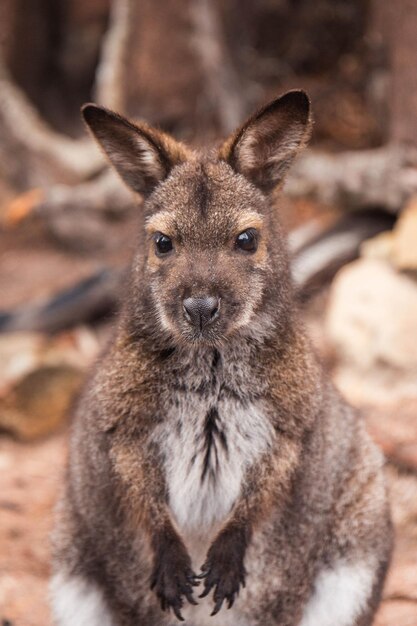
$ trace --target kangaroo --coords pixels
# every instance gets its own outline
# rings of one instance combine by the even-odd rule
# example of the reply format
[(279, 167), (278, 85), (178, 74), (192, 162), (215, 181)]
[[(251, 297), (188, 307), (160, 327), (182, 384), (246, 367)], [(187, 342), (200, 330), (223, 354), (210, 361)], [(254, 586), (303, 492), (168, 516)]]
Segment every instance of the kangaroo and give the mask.
[(144, 198), (138, 245), (115, 334), (81, 395), (74, 419), (66, 481), (54, 536), (54, 570), (51, 586), (53, 612), (57, 626), (173, 626), (180, 620), (191, 626), (369, 626), (378, 604), (391, 550), (391, 526), (382, 471), (383, 458), (366, 433), (363, 423), (339, 396), (320, 365), (307, 338), (295, 306), (285, 240), (274, 198), (292, 161), (309, 137), (311, 125), (309, 99), (303, 91), (291, 91), (262, 108), (218, 148), (199, 153), (141, 122), (137, 124), (92, 103), (83, 107), (84, 121), (125, 183)]

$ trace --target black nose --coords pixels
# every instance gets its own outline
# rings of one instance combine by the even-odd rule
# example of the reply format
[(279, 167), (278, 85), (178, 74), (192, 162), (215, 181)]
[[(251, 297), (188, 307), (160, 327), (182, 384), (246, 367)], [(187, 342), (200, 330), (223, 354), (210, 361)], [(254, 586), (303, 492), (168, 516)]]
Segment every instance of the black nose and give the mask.
[(190, 297), (183, 300), (183, 307), (185, 316), (188, 322), (200, 330), (202, 330), (216, 320), (219, 314), (219, 310), (220, 302), (218, 298), (214, 297)]

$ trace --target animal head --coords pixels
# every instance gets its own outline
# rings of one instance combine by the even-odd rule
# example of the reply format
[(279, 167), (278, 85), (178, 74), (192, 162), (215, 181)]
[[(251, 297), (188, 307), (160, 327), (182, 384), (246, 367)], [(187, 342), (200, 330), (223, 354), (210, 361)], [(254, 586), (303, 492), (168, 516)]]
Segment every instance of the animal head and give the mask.
[(269, 195), (281, 183), (296, 154), (308, 139), (310, 131), (309, 100), (303, 91), (291, 91), (264, 107), (244, 124), (216, 150), (198, 154), (160, 131), (141, 123), (134, 123), (104, 108), (89, 104), (83, 108), (84, 119), (113, 166), (127, 185), (144, 197), (143, 209), (144, 247), (136, 262), (133, 298), (147, 302), (143, 313), (154, 320), (155, 328), (179, 341), (216, 344), (241, 331), (251, 332), (255, 326), (260, 327), (259, 318), (265, 312), (266, 302), (270, 301), (275, 311), (279, 311), (283, 285), (288, 285), (288, 271), (284, 240)]

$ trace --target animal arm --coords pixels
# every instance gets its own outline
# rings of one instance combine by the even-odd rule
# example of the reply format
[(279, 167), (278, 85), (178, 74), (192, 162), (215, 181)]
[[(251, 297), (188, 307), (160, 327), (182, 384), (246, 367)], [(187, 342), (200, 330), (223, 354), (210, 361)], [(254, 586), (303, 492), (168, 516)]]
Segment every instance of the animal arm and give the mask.
[(139, 458), (137, 440), (129, 445), (115, 441), (111, 454), (117, 474), (123, 483), (124, 491), (124, 507), (133, 532), (142, 527), (149, 536), (153, 554), (153, 565), (150, 580), (150, 585), (159, 600), (162, 610), (172, 610), (177, 618), (183, 622), (181, 610), (184, 596), (190, 604), (197, 604), (193, 596), (193, 587), (199, 584), (196, 576), (192, 569), (190, 557), (181, 538), (173, 526), (167, 505), (165, 482), (160, 467), (151, 460), (151, 451), (147, 451), (148, 457)]
[(200, 597), (206, 596), (214, 589), (213, 597), (215, 604), (212, 615), (218, 614), (225, 600), (229, 609), (233, 604), (241, 586), (245, 586), (246, 571), (244, 565), (245, 554), (255, 527), (267, 516), (270, 509), (286, 499), (289, 492), (293, 473), (297, 466), (300, 445), (280, 434), (267, 454), (249, 470), (242, 493), (229, 518), (214, 540), (208, 551), (206, 560), (202, 568), (202, 577), (204, 581), (204, 590)]

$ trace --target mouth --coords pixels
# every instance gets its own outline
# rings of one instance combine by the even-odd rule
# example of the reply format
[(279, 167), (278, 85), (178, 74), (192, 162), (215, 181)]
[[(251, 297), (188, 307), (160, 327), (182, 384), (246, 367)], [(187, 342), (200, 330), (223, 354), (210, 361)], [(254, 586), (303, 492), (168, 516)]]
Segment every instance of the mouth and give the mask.
[(187, 328), (182, 331), (181, 336), (187, 343), (207, 345), (213, 345), (217, 344), (221, 340), (223, 336), (218, 332), (213, 329), (207, 330), (202, 330)]
[(195, 344), (211, 346), (215, 346), (220, 344), (224, 340), (225, 336), (224, 329), (223, 330), (218, 322), (215, 322), (208, 327), (201, 327), (182, 324), (180, 331), (182, 341), (191, 344)]

